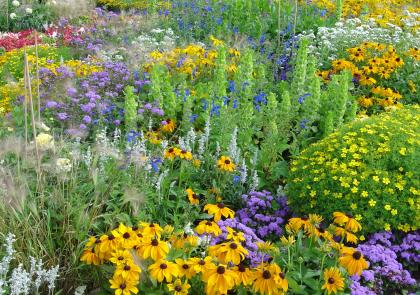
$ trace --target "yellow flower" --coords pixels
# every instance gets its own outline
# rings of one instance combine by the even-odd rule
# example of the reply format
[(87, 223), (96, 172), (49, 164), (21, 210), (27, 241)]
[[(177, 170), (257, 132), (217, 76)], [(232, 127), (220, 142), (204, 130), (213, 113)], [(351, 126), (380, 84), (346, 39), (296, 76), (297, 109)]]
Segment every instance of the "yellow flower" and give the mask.
[(151, 277), (157, 281), (162, 282), (165, 278), (168, 283), (172, 282), (172, 279), (177, 277), (179, 273), (178, 267), (175, 263), (165, 260), (162, 259), (157, 261), (153, 264), (148, 267), (149, 272)]
[(164, 122), (163, 120), (163, 124), (161, 128), (162, 131), (167, 133), (171, 133), (175, 130), (176, 126), (176, 122), (168, 118)]
[(384, 230), (386, 231), (390, 231), (391, 229), (391, 228), (390, 224), (386, 223), (384, 225)]
[(222, 157), (217, 161), (217, 165), (219, 169), (230, 172), (233, 172), (236, 166), (229, 157), (224, 156), (220, 156)]
[(48, 134), (44, 133), (39, 133), (41, 134), (38, 134), (35, 140), (38, 147), (41, 149), (45, 150), (54, 148), (54, 140), (52, 136)]
[(243, 232), (238, 232), (233, 229), (230, 227), (226, 227), (227, 232), (226, 240), (231, 240), (239, 243), (246, 240)]
[(144, 259), (151, 258), (156, 261), (165, 258), (166, 256), (169, 252), (169, 247), (166, 241), (161, 241), (158, 239), (149, 237), (145, 237), (144, 239), (143, 237), (142, 243), (137, 247), (137, 251), (138, 255), (142, 257)]
[(283, 235), (280, 239), (280, 242), (285, 246), (289, 246), (293, 245), (296, 241), (294, 237), (295, 236), (288, 236), (287, 238), (284, 236)]
[(284, 273), (282, 273), (280, 268), (277, 264), (273, 263), (271, 264), (267, 264), (263, 263), (256, 268), (255, 276), (255, 280), (253, 284), (253, 290), (262, 294), (269, 294), (267, 295), (276, 294), (283, 294), (283, 292), (287, 292), (288, 288), (288, 283), (285, 277)]
[(220, 228), (217, 224), (216, 222), (212, 221), (202, 220), (199, 224), (195, 229), (196, 232), (201, 235), (202, 234), (206, 233), (207, 234), (212, 234), (215, 236), (219, 236), (222, 232)]
[(369, 202), (368, 202), (371, 207), (374, 207), (376, 205), (376, 201), (372, 199), (370, 199)]
[(361, 274), (363, 270), (368, 268), (368, 265), (360, 251), (357, 251), (356, 249), (348, 247), (344, 247), (341, 251), (341, 255), (339, 259), (339, 263), (345, 268), (349, 274), (350, 275), (354, 275), (356, 274), (361, 275)]
[(126, 279), (129, 281), (138, 281), (140, 277), (141, 270), (140, 267), (135, 264), (135, 263), (131, 261), (127, 261), (125, 264), (121, 264), (117, 265), (114, 275), (116, 276), (120, 276), (124, 279)]
[(175, 157), (180, 155), (181, 150), (175, 147), (170, 147), (172, 148), (167, 149), (164, 154), (164, 157), (169, 159), (173, 160)]
[(391, 206), (387, 204), (387, 205), (384, 206), (384, 209), (388, 211), (391, 210)]
[(131, 295), (131, 293), (136, 294), (138, 293), (137, 285), (138, 283), (137, 281), (133, 281), (123, 277), (114, 275), (112, 279), (109, 280), (112, 289), (115, 289), (115, 294), (118, 295)]
[(241, 244), (234, 242), (228, 242), (217, 245), (211, 246), (210, 246), (208, 250), (209, 251), (209, 255), (217, 257), (221, 262), (225, 264), (232, 263), (236, 265), (238, 265), (248, 254), (248, 250), (245, 249)]
[(386, 185), (388, 185), (390, 182), (389, 178), (385, 177), (382, 179), (382, 182)]
[(174, 295), (187, 295), (189, 290), (191, 286), (187, 281), (184, 283), (182, 283), (180, 279), (177, 279), (174, 283), (170, 284), (167, 285), (169, 291), (172, 292), (173, 292)]
[(179, 259), (175, 259), (175, 261), (178, 267), (179, 273), (179, 277), (182, 277), (185, 276), (187, 280), (188, 279), (192, 278), (196, 273), (194, 266), (194, 262), (190, 260), (185, 260), (178, 258)]
[(237, 274), (225, 265), (218, 265), (210, 264), (205, 273), (203, 272), (202, 278), (206, 283), (206, 294), (227, 294), (229, 290), (233, 289), (235, 285), (235, 281), (237, 281)]
[(160, 238), (163, 231), (159, 224), (155, 223), (149, 223), (151, 224), (144, 222), (139, 222), (139, 226), (141, 229), (141, 234), (145, 237), (151, 237)]
[(81, 256), (80, 261), (81, 261), (87, 264), (100, 265), (102, 261), (101, 260), (97, 254), (91, 249), (89, 248), (85, 248)]
[(404, 156), (407, 155), (407, 148), (403, 147), (399, 150), (399, 153)]
[(223, 203), (220, 203), (216, 205), (212, 204), (206, 204), (204, 207), (203, 211), (207, 211), (209, 214), (214, 215), (214, 221), (217, 222), (220, 220), (221, 220), (222, 216), (226, 218), (233, 218), (235, 213), (234, 211), (226, 207), (225, 206)]
[(241, 264), (239, 265), (234, 267), (233, 270), (236, 274), (237, 275), (236, 284), (237, 285), (243, 284), (244, 286), (251, 285), (254, 279), (254, 275), (253, 271)]
[(212, 42), (213, 46), (217, 46), (215, 47), (219, 46), (224, 45), (224, 42), (223, 41), (216, 38), (212, 35), (211, 34), (210, 39)]
[(344, 280), (338, 268), (330, 267), (324, 271), (324, 284), (321, 289), (326, 289), (328, 293), (329, 294), (334, 293), (334, 294), (340, 291), (344, 290)]
[(128, 250), (118, 250), (114, 252), (113, 252), (110, 259), (109, 258), (110, 262), (111, 262), (117, 265), (126, 264), (129, 262), (130, 262), (134, 259)]
[(195, 205), (199, 205), (199, 196), (190, 188), (189, 188), (186, 190), (188, 198), (190, 203)]
[(181, 159), (192, 160), (193, 157), (191, 152), (185, 150), (181, 150), (179, 154), (179, 156)]
[(133, 231), (131, 227), (128, 227), (122, 224), (120, 224), (118, 228), (118, 229), (112, 231), (112, 235), (118, 240), (121, 246), (122, 247), (126, 249), (132, 249), (134, 245), (138, 242), (138, 239), (137, 234)]
[(391, 212), (392, 215), (394, 216), (398, 214), (398, 213), (397, 209), (392, 209)]

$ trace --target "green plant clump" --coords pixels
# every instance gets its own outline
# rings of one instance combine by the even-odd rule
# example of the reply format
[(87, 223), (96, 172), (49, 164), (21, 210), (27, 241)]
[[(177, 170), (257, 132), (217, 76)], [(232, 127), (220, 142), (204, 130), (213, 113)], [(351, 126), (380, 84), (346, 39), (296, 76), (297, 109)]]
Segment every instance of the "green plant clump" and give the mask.
[(304, 150), (292, 163), (287, 190), (291, 207), (298, 213), (317, 213), (328, 217), (335, 211), (347, 212), (363, 223), (363, 233), (371, 233), (382, 230), (399, 229), (405, 231), (418, 229), (420, 219), (418, 214), (420, 189), (420, 179), (419, 175), (420, 167), (420, 108), (416, 106), (401, 109), (345, 125), (342, 128)]

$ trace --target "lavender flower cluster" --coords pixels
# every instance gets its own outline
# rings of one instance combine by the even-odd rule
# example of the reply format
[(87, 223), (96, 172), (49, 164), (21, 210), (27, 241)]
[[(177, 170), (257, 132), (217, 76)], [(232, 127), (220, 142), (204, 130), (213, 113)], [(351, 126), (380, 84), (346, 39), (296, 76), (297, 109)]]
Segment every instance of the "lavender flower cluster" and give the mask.
[(418, 262), (418, 253), (420, 236), (418, 232), (413, 233), (406, 236), (400, 245), (392, 245), (396, 238), (391, 232), (382, 232), (380, 233), (375, 233), (366, 243), (359, 245), (358, 250), (362, 252), (370, 264), (369, 270), (363, 271), (362, 276), (352, 276), (353, 282), (351, 286), (351, 294), (358, 295), (390, 294), (394, 290), (414, 290), (417, 284), (415, 279), (411, 275), (409, 271), (404, 268), (401, 260), (412, 262)]
[(103, 70), (84, 77), (76, 78), (74, 73), (69, 69), (63, 66), (57, 69), (57, 75), (45, 68), (41, 69), (40, 73), (43, 89), (48, 89), (42, 93), (42, 99), (45, 103), (43, 108), (44, 112), (57, 120), (61, 125), (66, 126), (68, 133), (82, 132), (91, 126), (96, 124), (101, 120), (104, 124), (118, 126), (121, 122), (123, 116), (123, 112), (122, 108), (117, 107), (118, 98), (122, 97), (124, 87), (129, 83), (131, 74), (123, 63), (115, 62), (105, 62), (98, 64)]
[(236, 212), (236, 219), (243, 224), (255, 230), (258, 237), (264, 239), (265, 239), (271, 236), (278, 237), (282, 235), (283, 231), (281, 227), (285, 222), (289, 213), (289, 209), (287, 205), (287, 200), (284, 195), (274, 196), (269, 192), (264, 190), (260, 192), (253, 191), (246, 195), (241, 196), (245, 204), (244, 208)]

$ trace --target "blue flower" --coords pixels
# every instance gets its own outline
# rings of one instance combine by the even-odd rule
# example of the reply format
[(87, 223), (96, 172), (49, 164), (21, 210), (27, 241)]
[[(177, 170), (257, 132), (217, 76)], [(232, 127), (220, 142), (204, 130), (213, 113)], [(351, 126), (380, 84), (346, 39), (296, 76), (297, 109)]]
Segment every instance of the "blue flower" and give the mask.
[(190, 118), (189, 122), (192, 123), (198, 118), (198, 114), (192, 114), (190, 117)]
[(158, 158), (157, 159), (153, 159), (151, 162), (152, 169), (156, 172), (160, 171), (159, 170), (159, 168), (158, 164), (162, 163), (162, 160)]
[(299, 105), (300, 104), (302, 104), (306, 98), (307, 97), (311, 95), (310, 93), (307, 93), (303, 95), (298, 98)]

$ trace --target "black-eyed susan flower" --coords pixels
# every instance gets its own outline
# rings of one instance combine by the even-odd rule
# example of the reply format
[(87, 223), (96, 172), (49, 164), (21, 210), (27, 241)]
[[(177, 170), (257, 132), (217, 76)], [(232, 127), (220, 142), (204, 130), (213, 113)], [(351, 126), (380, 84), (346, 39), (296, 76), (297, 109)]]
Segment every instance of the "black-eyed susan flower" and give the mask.
[(344, 280), (340, 273), (339, 269), (338, 269), (334, 267), (330, 267), (324, 271), (324, 276), (323, 274), (324, 280), (324, 284), (322, 287), (323, 290), (326, 289), (328, 294), (334, 293), (332, 294), (334, 294), (340, 291), (344, 290)]
[(212, 234), (215, 236), (219, 236), (222, 232), (220, 228), (217, 224), (217, 223), (213, 221), (204, 220), (199, 223), (199, 224), (195, 229), (196, 232), (201, 235), (202, 234)]
[(80, 261), (81, 261), (87, 264), (99, 265), (101, 264), (101, 260), (97, 254), (96, 254), (92, 248), (85, 248), (81, 256)]
[(230, 227), (226, 227), (227, 232), (226, 239), (226, 240), (230, 240), (235, 241), (240, 243), (241, 242), (246, 240), (243, 232), (236, 231)]
[(357, 244), (358, 239), (356, 235), (353, 234), (345, 229), (340, 227), (336, 227), (334, 232), (336, 236), (342, 237), (344, 239), (345, 237), (346, 242), (350, 243)]
[(180, 279), (176, 279), (174, 283), (168, 284), (167, 285), (169, 291), (173, 293), (171, 294), (178, 295), (187, 295), (189, 290), (191, 286), (187, 281), (183, 283)]
[(188, 279), (192, 278), (196, 273), (194, 266), (194, 262), (190, 260), (186, 260), (178, 258), (179, 259), (175, 259), (175, 263), (177, 264), (179, 271), (179, 277), (184, 277), (184, 276)]
[(287, 291), (288, 287), (288, 283), (283, 274), (280, 268), (277, 264), (273, 263), (271, 264), (263, 263), (256, 268), (255, 276), (255, 280), (253, 284), (253, 290), (262, 294), (281, 294)]
[(112, 234), (107, 234), (109, 235), (102, 235), (100, 238), (101, 242), (100, 247), (100, 251), (104, 253), (108, 253), (110, 254), (116, 250), (119, 246), (119, 242), (117, 238)]
[(234, 211), (225, 206), (223, 203), (220, 203), (216, 205), (212, 204), (206, 204), (203, 210), (208, 212), (209, 214), (214, 215), (214, 221), (217, 222), (220, 220), (221, 220), (222, 216), (226, 218), (233, 218), (235, 213), (234, 212)]
[(110, 262), (111, 262), (117, 265), (124, 264), (125, 264), (132, 261), (133, 258), (131, 254), (128, 250), (124, 249), (123, 250), (119, 249), (112, 253), (110, 260), (109, 258)]
[(162, 234), (163, 230), (160, 226), (159, 224), (155, 223), (139, 222), (139, 228), (141, 228), (141, 232), (144, 237), (153, 237), (160, 238)]
[(235, 281), (237, 280), (237, 276), (235, 272), (230, 269), (225, 265), (218, 265), (210, 264), (208, 269), (206, 269), (206, 273), (203, 272), (202, 278), (206, 283), (206, 294), (227, 294), (229, 290), (233, 289), (235, 285)]
[(341, 251), (341, 255), (339, 259), (339, 263), (345, 268), (350, 275), (354, 275), (356, 274), (361, 275), (361, 274), (363, 270), (368, 268), (368, 265), (361, 252), (353, 248), (347, 247), (343, 247)]
[(112, 235), (117, 239), (121, 247), (127, 249), (132, 249), (134, 245), (138, 242), (138, 238), (136, 233), (131, 229), (133, 228), (123, 225), (125, 224), (120, 224), (118, 228), (117, 229), (112, 231)]
[(334, 212), (333, 215), (334, 219), (334, 223), (335, 223), (341, 226), (344, 225), (347, 231), (356, 232), (358, 232), (362, 228), (360, 224), (353, 216), (349, 214), (345, 214), (340, 212)]
[(192, 204), (197, 205), (199, 204), (199, 196), (190, 188), (186, 189), (186, 190), (189, 202)]
[(296, 238), (295, 240), (294, 236), (290, 235), (286, 238), (286, 236), (282, 236), (280, 239), (281, 244), (285, 246), (291, 246), (296, 242)]
[(164, 158), (173, 160), (175, 158), (179, 155), (181, 151), (180, 149), (175, 147), (170, 147), (172, 148), (166, 149), (164, 154)]
[(213, 258), (209, 256), (207, 256), (201, 259), (196, 257), (188, 259), (194, 264), (192, 264), (194, 268), (197, 273), (207, 273), (208, 269), (212, 264), (213, 262), (212, 263)]
[(237, 276), (236, 281), (236, 285), (238, 285), (243, 284), (244, 286), (251, 285), (254, 279), (254, 273), (250, 268), (243, 265), (244, 264), (238, 264), (240, 265), (236, 266), (232, 269), (236, 274)]
[(175, 278), (179, 275), (178, 267), (175, 263), (162, 259), (157, 261), (148, 267), (149, 272), (151, 277), (157, 281), (162, 282), (165, 278), (168, 283), (172, 282), (173, 278)]
[(164, 132), (168, 133), (172, 133), (175, 129), (176, 128), (176, 124), (174, 120), (167, 118), (169, 119), (167, 119), (163, 121), (162, 122), (161, 130)]
[(248, 250), (245, 249), (240, 243), (234, 242), (227, 242), (218, 245), (210, 246), (209, 249), (209, 254), (218, 258), (221, 262), (225, 264), (232, 263), (236, 265), (238, 265), (248, 254)]
[(118, 264), (115, 270), (115, 276), (121, 276), (121, 277), (130, 281), (137, 281), (139, 280), (141, 271), (140, 267), (133, 262), (132, 261), (128, 261), (124, 264)]
[(137, 281), (128, 280), (127, 278), (123, 278), (122, 276), (114, 275), (112, 279), (109, 280), (112, 289), (115, 289), (115, 294), (118, 295), (126, 295), (137, 294), (138, 292), (138, 288), (136, 287), (138, 283)]
[(218, 168), (224, 171), (233, 172), (236, 166), (230, 158), (226, 156), (221, 156), (217, 163)]
[(144, 259), (151, 258), (156, 261), (165, 258), (166, 256), (169, 252), (169, 247), (167, 243), (156, 238), (146, 237), (142, 239), (142, 243), (137, 247), (137, 251), (138, 255), (142, 257)]
[(179, 154), (179, 157), (182, 159), (188, 160), (192, 160), (193, 158), (192, 153), (186, 150), (182, 149)]

